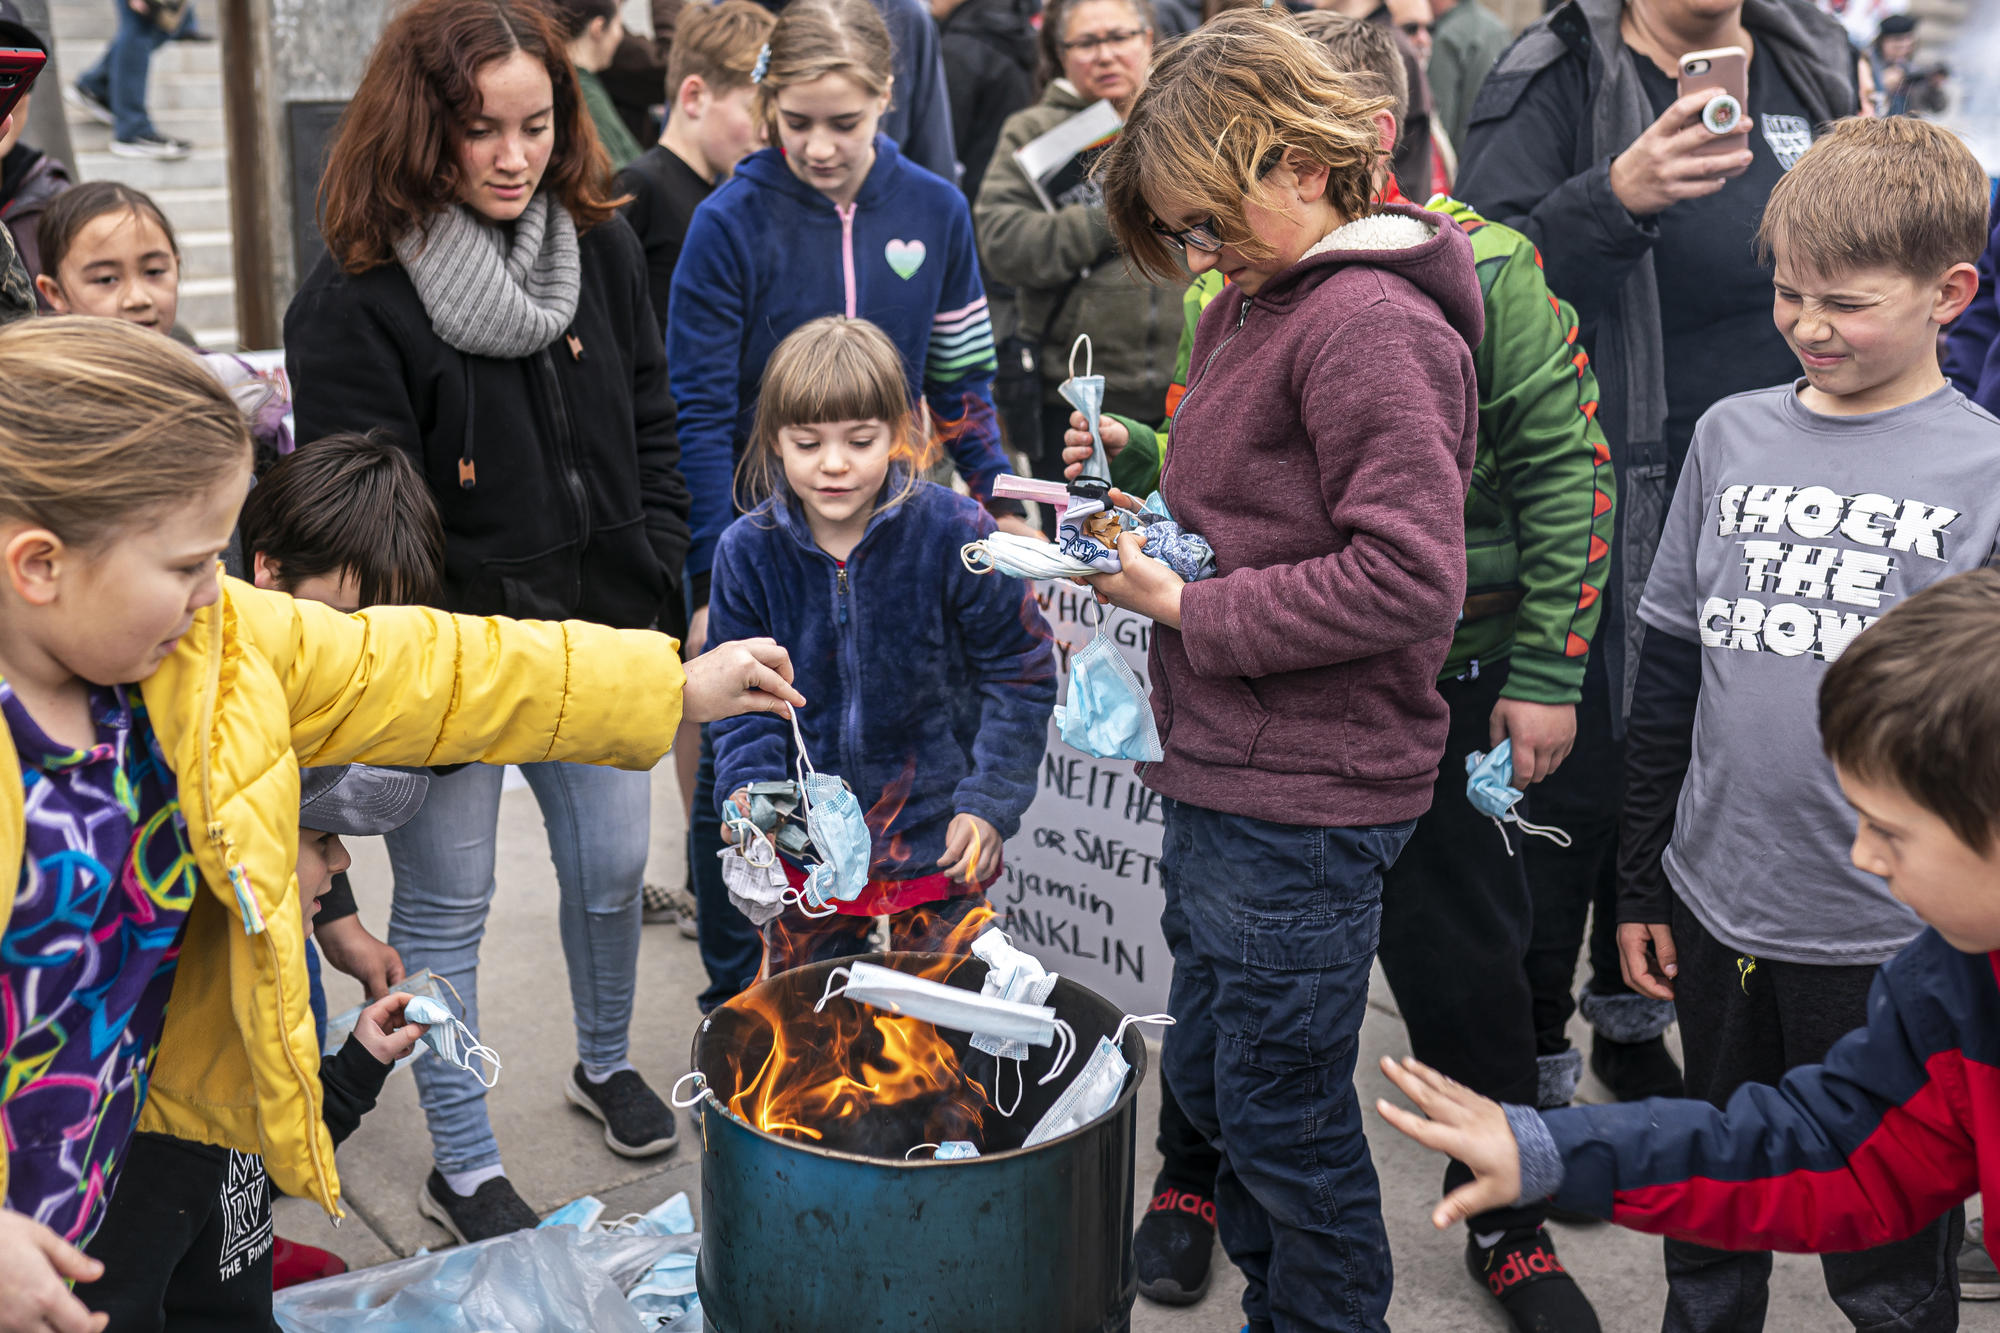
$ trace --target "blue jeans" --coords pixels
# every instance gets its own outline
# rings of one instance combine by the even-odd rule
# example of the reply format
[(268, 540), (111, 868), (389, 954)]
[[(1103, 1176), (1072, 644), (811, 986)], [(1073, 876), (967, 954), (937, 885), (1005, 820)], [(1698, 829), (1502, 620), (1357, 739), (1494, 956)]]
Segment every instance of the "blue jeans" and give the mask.
[[(98, 62), (76, 79), (79, 86), (111, 107), (114, 117), (114, 139), (129, 141), (157, 133), (145, 106), (151, 55), (176, 34), (155, 26), (122, 0), (112, 0), (118, 16), (118, 30)], [(190, 6), (179, 28), (185, 29), (193, 23), (194, 13)]]
[(1169, 1084), (1191, 1122), (1222, 1154), (1215, 1187), (1220, 1239), (1246, 1279), (1243, 1305), (1252, 1333), (1385, 1330), (1393, 1277), (1378, 1188), (1353, 1084), (1358, 1038), (1380, 926), (1382, 877), (1410, 835), (1414, 821), (1376, 827), (1322, 828), (1279, 824), (1167, 800), (1161, 869), (1165, 898), (1162, 926), (1174, 963), (1163, 1063)]
[(317, 1048), (324, 1052), (328, 1021), (328, 1007), (323, 985), (321, 956), (312, 940), (308, 939), (305, 945), (305, 956), (307, 967), (309, 987), (309, 1007), (315, 1023)]
[[(650, 774), (565, 763), (542, 763), (522, 767), (542, 811), (559, 885), (559, 924), (581, 1060), (599, 1068), (627, 1058), (641, 924), (643, 875), (649, 846)], [(476, 967), (495, 885), (494, 869), (503, 768), (477, 764), (433, 780), (418, 816), (385, 838), (395, 880), (389, 936), (411, 974), (427, 968), (451, 981), (464, 1005), (463, 1021), (485, 1041), (505, 1053), (508, 1037), (480, 1027)], [(429, 1058), (413, 1066), (440, 1170), (467, 1171), (501, 1160), (484, 1104), (485, 1090), (470, 1073)], [(539, 978), (518, 977), (517, 983), (539, 987)]]
[(725, 845), (715, 810), (715, 760), (707, 726), (702, 727), (700, 761), (688, 834), (689, 873), (697, 906), (697, 944), (710, 985), (698, 997), (699, 1010), (705, 1015), (755, 982), (762, 962), (763, 942), (759, 932), (729, 898), (718, 855)]

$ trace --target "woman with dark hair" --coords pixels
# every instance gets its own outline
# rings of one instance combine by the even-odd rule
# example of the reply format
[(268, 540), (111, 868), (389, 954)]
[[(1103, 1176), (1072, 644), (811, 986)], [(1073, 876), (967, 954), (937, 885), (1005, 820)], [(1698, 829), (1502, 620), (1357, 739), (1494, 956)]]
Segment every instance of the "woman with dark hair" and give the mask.
[(626, 123), (600, 74), (610, 67), (626, 35), (616, 0), (552, 0), (551, 6), (565, 37), (567, 51), (575, 68), (584, 103), (614, 170), (622, 169), (642, 152), (642, 145)]
[[(446, 535), (443, 607), (451, 611), (682, 630), (688, 506), (662, 345), (638, 238), (615, 212), (607, 164), (556, 21), (533, 0), (417, 0), (388, 23), (337, 135), (321, 189), (320, 228), (329, 248), (289, 307), (284, 334), (301, 438), (384, 428), (410, 453), (437, 499)], [(559, 917), (580, 1049), (564, 1093), (601, 1122), (612, 1151), (639, 1158), (673, 1148), (674, 1116), (627, 1061), (649, 829), (648, 775), (549, 762), (522, 769), (544, 813), (561, 893)], [(396, 879), (390, 938), (412, 972), (429, 967), (457, 987), (468, 1027), (480, 1032), (475, 964), (491, 897), (502, 770), (476, 764), (433, 780), (423, 812), (387, 840)], [(478, 1081), (439, 1060), (416, 1069), (438, 1165), (420, 1189), (420, 1209), (464, 1242), (535, 1224), (535, 1216), (506, 1180)]]

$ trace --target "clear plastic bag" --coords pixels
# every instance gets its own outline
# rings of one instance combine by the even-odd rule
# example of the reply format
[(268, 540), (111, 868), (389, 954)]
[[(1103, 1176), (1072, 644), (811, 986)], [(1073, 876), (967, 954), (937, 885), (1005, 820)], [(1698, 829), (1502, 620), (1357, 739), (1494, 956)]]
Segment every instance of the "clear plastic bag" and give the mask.
[[(591, 1330), (595, 1333), (646, 1333), (659, 1326), (628, 1304), (626, 1292), (668, 1255), (698, 1253), (700, 1234), (667, 1236), (579, 1231), (561, 1226), (525, 1231), (293, 1287), (275, 1294), (274, 1314), (285, 1333), (534, 1333)], [(698, 1306), (664, 1326), (674, 1330), (700, 1328)]]

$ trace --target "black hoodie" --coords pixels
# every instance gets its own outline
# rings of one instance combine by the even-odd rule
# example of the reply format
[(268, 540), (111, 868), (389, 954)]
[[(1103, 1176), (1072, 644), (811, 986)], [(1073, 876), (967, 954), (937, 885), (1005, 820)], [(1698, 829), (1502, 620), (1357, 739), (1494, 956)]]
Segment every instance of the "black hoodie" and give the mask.
[(1033, 18), (1039, 7), (1031, 0), (966, 0), (938, 24), (957, 157), (963, 173), (960, 183), (968, 199), (975, 198), (1007, 117), (1036, 101), (1037, 52)]

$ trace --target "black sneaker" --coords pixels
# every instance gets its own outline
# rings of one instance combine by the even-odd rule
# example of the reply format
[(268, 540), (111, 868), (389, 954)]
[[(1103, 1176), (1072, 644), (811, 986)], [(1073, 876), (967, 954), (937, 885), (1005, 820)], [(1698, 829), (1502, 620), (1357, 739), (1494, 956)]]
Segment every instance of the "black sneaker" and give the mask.
[(2000, 1299), (2000, 1272), (1983, 1242), (1983, 1217), (1969, 1220), (1966, 1225), (1964, 1242), (1957, 1260), (1961, 1299), (1983, 1301)]
[(1514, 1327), (1522, 1333), (1602, 1333), (1593, 1307), (1559, 1261), (1546, 1229), (1505, 1232), (1489, 1247), (1482, 1247), (1476, 1238), (1468, 1238), (1466, 1260), (1469, 1271), (1498, 1300)]
[(1201, 1300), (1210, 1286), (1215, 1229), (1215, 1205), (1212, 1197), (1157, 1181), (1151, 1204), (1133, 1239), (1133, 1251), (1140, 1295), (1154, 1302), (1174, 1306), (1191, 1305)]
[(90, 92), (79, 83), (74, 83), (65, 88), (65, 100), (71, 105), (85, 113), (90, 119), (107, 126), (115, 125), (115, 115), (108, 102)]
[(534, 1228), (539, 1220), (534, 1211), (523, 1201), (505, 1175), (483, 1181), (471, 1196), (461, 1196), (452, 1190), (440, 1172), (434, 1168), (420, 1188), (418, 1206), (420, 1214), (438, 1223), (462, 1245), (521, 1230)]
[(130, 139), (113, 139), (109, 149), (114, 156), (171, 161), (183, 160), (189, 156), (192, 146), (188, 141), (159, 134), (155, 132)]
[(565, 1089), (566, 1099), (604, 1124), (606, 1143), (614, 1153), (629, 1158), (644, 1158), (671, 1152), (677, 1145), (678, 1128), (672, 1111), (634, 1070), (621, 1070), (600, 1084), (589, 1081), (580, 1062), (571, 1071)]
[(1685, 1095), (1682, 1071), (1667, 1051), (1663, 1035), (1635, 1043), (1613, 1042), (1600, 1033), (1594, 1033), (1589, 1063), (1592, 1071), (1618, 1101), (1625, 1102), (1638, 1101), (1655, 1097), (1680, 1098)]

